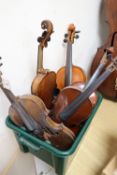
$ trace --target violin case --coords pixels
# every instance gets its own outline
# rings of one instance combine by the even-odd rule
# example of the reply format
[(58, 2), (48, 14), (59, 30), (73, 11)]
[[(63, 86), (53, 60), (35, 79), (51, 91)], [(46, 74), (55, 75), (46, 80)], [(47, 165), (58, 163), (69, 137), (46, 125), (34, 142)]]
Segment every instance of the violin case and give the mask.
[(65, 175), (66, 172), (76, 153), (79, 148), (81, 141), (83, 138), (91, 123), (91, 122), (95, 115), (101, 103), (102, 99), (102, 97), (100, 93), (97, 93), (98, 97), (98, 100), (96, 105), (92, 111), (92, 112), (90, 116), (86, 122), (82, 126), (80, 131), (71, 147), (67, 150), (66, 151), (62, 151), (54, 147), (47, 142), (43, 141), (27, 132), (25, 128), (20, 128), (17, 126), (11, 121), (9, 115), (6, 119), (6, 125), (13, 130), (14, 133), (17, 141), (22, 152), (26, 153), (30, 152), (31, 153), (35, 156), (42, 160), (54, 168), (57, 175)]

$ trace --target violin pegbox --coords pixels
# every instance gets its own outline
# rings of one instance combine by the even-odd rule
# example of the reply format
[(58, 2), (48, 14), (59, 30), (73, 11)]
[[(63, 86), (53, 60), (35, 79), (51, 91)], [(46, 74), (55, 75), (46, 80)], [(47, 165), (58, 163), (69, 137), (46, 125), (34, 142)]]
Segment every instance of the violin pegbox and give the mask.
[(78, 33), (80, 33), (80, 31), (76, 31), (75, 28), (76, 28), (74, 24), (70, 24), (68, 28), (68, 34), (67, 32), (64, 36), (65, 38), (64, 39), (64, 43), (65, 43), (69, 42), (67, 43), (71, 42), (73, 44), (74, 43), (74, 39), (78, 39), (79, 37)]
[(53, 26), (52, 22), (48, 20), (44, 20), (43, 22), (42, 20), (41, 27), (43, 30), (44, 30), (41, 37), (38, 37), (37, 41), (39, 42), (42, 48), (47, 47), (48, 46), (48, 42), (49, 42), (51, 38), (50, 37), (53, 32)]

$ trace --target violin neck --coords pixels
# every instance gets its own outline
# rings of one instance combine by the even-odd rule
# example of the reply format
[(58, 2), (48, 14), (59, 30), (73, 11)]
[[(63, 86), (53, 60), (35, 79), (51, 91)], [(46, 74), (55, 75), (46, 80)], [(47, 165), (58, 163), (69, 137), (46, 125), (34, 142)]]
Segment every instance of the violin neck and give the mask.
[(1, 85), (0, 87), (9, 100), (11, 104), (14, 103), (15, 103), (16, 99), (15, 95), (9, 90), (10, 89), (5, 88)]
[(17, 112), (21, 118), (28, 130), (33, 131), (38, 128), (37, 124), (29, 115), (23, 106), (22, 101), (18, 101), (14, 94), (9, 90), (10, 89), (4, 88), (2, 85), (0, 86), (2, 90), (9, 100), (12, 105), (12, 106)]
[(94, 83), (96, 79), (102, 71), (105, 66), (107, 62), (107, 52), (105, 53), (104, 54), (102, 58), (100, 63), (92, 76), (86, 85), (83, 90), (84, 92), (92, 83), (93, 85), (93, 81)]
[(43, 68), (43, 47), (40, 45), (38, 45), (38, 49), (37, 62), (37, 75), (40, 69), (41, 71)]
[(86, 89), (82, 94), (81, 92), (81, 95), (75, 98), (64, 110), (60, 115), (61, 119), (64, 121), (68, 120), (72, 115), (73, 114), (77, 111), (80, 106), (92, 93), (93, 92), (100, 86), (103, 82), (113, 71), (117, 70), (117, 56), (113, 61), (100, 76), (97, 78), (95, 82), (93, 82), (93, 84)]
[(98, 77), (102, 70), (103, 70), (104, 66), (101, 62), (92, 76), (89, 81), (86, 85), (83, 90), (84, 91), (89, 87), (90, 87), (92, 83), (93, 85), (93, 81), (94, 83), (97, 77)]
[(66, 62), (65, 75), (65, 86), (68, 86), (72, 84), (72, 44), (70, 41), (67, 45), (67, 49)]

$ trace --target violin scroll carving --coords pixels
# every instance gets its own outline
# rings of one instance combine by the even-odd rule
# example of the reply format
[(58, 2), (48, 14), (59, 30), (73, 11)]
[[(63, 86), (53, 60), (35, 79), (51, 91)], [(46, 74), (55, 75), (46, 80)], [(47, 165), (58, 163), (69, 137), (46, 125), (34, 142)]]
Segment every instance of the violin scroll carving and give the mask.
[(53, 25), (51, 21), (47, 20), (43, 20), (41, 24), (41, 28), (45, 31), (42, 33), (42, 36), (37, 38), (37, 40), (40, 44), (42, 48), (45, 47), (49, 46), (48, 45), (48, 43), (50, 40), (51, 39), (50, 36), (54, 31), (53, 30)]

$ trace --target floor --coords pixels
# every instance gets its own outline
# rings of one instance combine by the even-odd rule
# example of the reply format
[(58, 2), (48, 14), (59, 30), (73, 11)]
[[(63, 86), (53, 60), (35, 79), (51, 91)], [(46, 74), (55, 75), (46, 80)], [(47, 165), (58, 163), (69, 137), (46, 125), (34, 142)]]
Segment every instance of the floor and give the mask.
[[(80, 148), (66, 173), (66, 175), (101, 175), (102, 170), (106, 165), (113, 155), (117, 154), (117, 104), (113, 102), (104, 99), (91, 125), (80, 146)], [(55, 174), (52, 168), (40, 161), (35, 158), (30, 154), (23, 154), (18, 149), (15, 157), (14, 155), (14, 161), (11, 162), (13, 162), (2, 175), (20, 175), (24, 174), (33, 175), (55, 175)]]

